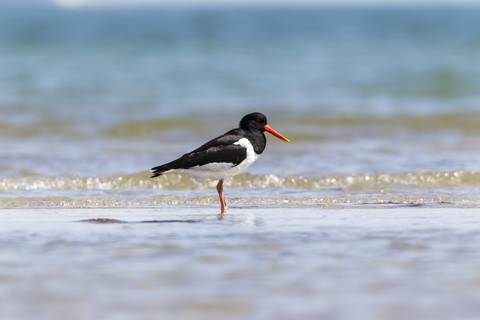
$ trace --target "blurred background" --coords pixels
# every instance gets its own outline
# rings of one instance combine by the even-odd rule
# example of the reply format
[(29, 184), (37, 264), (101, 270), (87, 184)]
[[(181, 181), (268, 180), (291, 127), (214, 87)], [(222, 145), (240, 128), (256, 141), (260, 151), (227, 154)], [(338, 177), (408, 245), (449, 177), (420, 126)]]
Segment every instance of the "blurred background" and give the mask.
[(89, 176), (137, 173), (174, 158), (237, 125), (242, 116), (253, 111), (265, 112), (271, 126), (291, 139), (289, 146), (271, 138), (267, 147), (268, 159), (252, 167), (252, 172), (311, 176), (430, 171), (479, 170), (480, 100), (480, 9), (477, 1), (407, 1), (385, 2), (345, 1), (303, 1), (293, 5), (286, 1), (240, 2), (216, 1), (164, 1), (22, 0), (1, 2), (0, 18), (0, 175), (6, 177), (43, 176)]

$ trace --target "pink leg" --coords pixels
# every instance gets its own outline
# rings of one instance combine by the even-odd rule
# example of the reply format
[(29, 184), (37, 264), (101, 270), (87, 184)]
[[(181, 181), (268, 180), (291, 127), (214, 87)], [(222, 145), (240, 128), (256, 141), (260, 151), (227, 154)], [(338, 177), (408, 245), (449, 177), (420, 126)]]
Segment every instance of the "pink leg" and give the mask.
[(224, 214), (229, 209), (227, 205), (226, 204), (223, 194), (223, 179), (220, 179), (216, 187), (219, 195), (221, 207), (221, 214)]

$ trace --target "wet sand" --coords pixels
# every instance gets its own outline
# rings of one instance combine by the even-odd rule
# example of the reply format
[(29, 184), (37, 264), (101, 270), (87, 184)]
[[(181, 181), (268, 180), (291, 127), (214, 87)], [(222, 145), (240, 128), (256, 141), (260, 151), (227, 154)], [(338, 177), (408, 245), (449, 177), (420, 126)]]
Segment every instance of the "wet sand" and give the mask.
[(299, 319), (461, 319), (475, 319), (480, 313), (480, 249), (479, 209), (400, 207), (323, 209), (319, 206), (279, 206), (234, 205), (225, 216), (217, 215), (217, 205), (196, 205), (150, 207), (34, 208), (0, 209), (0, 319)]

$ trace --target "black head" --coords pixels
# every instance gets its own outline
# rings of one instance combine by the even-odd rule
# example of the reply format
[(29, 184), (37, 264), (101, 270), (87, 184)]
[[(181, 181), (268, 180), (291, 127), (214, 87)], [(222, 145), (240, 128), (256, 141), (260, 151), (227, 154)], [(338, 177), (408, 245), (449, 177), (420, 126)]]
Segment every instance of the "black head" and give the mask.
[(266, 131), (270, 133), (278, 138), (287, 142), (290, 141), (285, 137), (277, 132), (267, 124), (266, 116), (259, 112), (256, 112), (245, 115), (242, 119), (239, 126), (241, 129), (248, 130), (252, 132), (258, 131), (262, 132)]
[(263, 133), (265, 125), (267, 125), (267, 121), (266, 116), (261, 113), (257, 112), (252, 113), (248, 114), (241, 119), (239, 127), (246, 130), (255, 130), (262, 131)]

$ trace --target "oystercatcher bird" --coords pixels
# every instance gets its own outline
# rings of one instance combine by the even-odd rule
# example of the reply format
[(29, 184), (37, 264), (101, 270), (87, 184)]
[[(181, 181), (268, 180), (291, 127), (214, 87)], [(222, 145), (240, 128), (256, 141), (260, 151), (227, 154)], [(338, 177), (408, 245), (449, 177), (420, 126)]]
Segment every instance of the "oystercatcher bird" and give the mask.
[(266, 116), (261, 113), (256, 112), (245, 115), (241, 120), (238, 128), (231, 130), (220, 136), (214, 139), (209, 141), (198, 148), (168, 163), (152, 168), (152, 179), (166, 173), (174, 173), (189, 176), (199, 181), (204, 181), (219, 180), (216, 188), (218, 192), (220, 200), (222, 214), (228, 210), (223, 194), (223, 179), (236, 175), (245, 171), (259, 156), (264, 151), (266, 144), (266, 139), (264, 132), (266, 131), (289, 143), (288, 139), (270, 127), (267, 123)]

